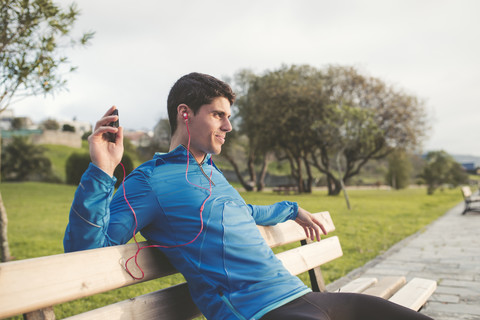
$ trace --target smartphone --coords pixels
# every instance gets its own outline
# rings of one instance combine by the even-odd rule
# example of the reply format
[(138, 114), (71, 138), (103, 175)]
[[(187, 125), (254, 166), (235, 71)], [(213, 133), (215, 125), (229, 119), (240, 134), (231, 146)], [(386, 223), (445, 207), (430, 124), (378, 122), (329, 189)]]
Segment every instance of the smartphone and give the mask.
[[(108, 140), (109, 141), (115, 143), (116, 139), (116, 133), (106, 132), (108, 133), (105, 133)], [(119, 121), (117, 118), (117, 120), (110, 123), (107, 125), (118, 128), (119, 126)], [(111, 115), (118, 115), (118, 109), (115, 109), (112, 113)]]

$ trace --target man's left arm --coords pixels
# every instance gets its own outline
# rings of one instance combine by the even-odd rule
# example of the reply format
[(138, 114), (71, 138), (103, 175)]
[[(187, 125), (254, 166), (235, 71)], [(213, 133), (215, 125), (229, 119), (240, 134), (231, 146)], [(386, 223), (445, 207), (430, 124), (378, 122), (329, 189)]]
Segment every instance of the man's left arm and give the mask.
[(258, 225), (274, 225), (289, 220), (293, 220), (301, 226), (303, 227), (308, 238), (320, 240), (320, 236), (322, 233), (326, 235), (327, 233), (325, 228), (320, 221), (319, 221), (308, 211), (298, 206), (297, 202), (283, 201), (268, 206), (248, 205), (251, 211), (253, 217)]

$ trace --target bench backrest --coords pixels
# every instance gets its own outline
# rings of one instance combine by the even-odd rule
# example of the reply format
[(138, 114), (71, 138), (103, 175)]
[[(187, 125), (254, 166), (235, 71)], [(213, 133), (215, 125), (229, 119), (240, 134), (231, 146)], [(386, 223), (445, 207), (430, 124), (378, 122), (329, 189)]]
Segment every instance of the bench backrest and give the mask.
[[(138, 262), (144, 271), (146, 277), (142, 280), (135, 280), (124, 270), (124, 261), (136, 253), (136, 244), (128, 244), (119, 246), (95, 249), (77, 252), (9, 262), (0, 264), (0, 318), (25, 313), (130, 285), (170, 275), (177, 272), (158, 249), (143, 249), (138, 258)], [(159, 319), (160, 314), (162, 319), (190, 319), (200, 314), (190, 299), (186, 283), (169, 288), (94, 310), (71, 318), (98, 319), (115, 319), (115, 314), (124, 315), (130, 313), (137, 319)], [(331, 237), (318, 242), (314, 242), (277, 254), (277, 256), (292, 274), (299, 274), (341, 256), (342, 252), (338, 237)], [(271, 248), (306, 239), (304, 230), (292, 220), (288, 222), (268, 227), (258, 227)], [(329, 233), (335, 229), (328, 211), (314, 214), (324, 225)], [(129, 265), (130, 270), (135, 274), (135, 267)]]
[(468, 198), (472, 195), (472, 191), (471, 191), (470, 187), (466, 186), (462, 186), (464, 187), (461, 187), (461, 190), (464, 198)]

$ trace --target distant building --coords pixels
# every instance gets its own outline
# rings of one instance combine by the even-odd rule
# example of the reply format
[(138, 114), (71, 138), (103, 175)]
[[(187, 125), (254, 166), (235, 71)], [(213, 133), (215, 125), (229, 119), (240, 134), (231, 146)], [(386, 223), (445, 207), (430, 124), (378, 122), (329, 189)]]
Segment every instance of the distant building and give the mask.
[(68, 125), (74, 127), (76, 133), (80, 133), (82, 135), (87, 132), (91, 132), (92, 130), (92, 126), (89, 122), (73, 120), (69, 121), (70, 120), (61, 120), (63, 121), (58, 121), (60, 127), (60, 131), (62, 129), (64, 125)]
[(467, 171), (470, 172), (474, 172), (476, 168), (474, 162), (470, 162), (466, 163), (461, 163), (462, 167)]
[(14, 115), (13, 110), (9, 109), (7, 109), (0, 113), (0, 130), (11, 130), (12, 126), (13, 118), (14, 120)]
[(139, 147), (147, 147), (151, 144), (152, 136), (153, 134), (148, 132), (142, 131), (126, 131), (128, 130), (124, 131), (124, 137), (125, 137), (130, 140), (130, 141), (134, 146)]

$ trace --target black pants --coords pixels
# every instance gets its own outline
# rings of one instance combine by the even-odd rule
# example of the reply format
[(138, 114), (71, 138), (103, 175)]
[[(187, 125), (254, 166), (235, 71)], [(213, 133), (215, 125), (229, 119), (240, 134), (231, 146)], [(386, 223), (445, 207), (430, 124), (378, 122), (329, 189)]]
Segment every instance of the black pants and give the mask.
[(308, 320), (312, 319), (321, 320), (391, 320), (403, 320), (412, 319), (427, 320), (432, 318), (384, 299), (363, 294), (345, 293), (331, 293), (311, 292), (276, 309), (271, 311), (263, 316), (260, 320)]

